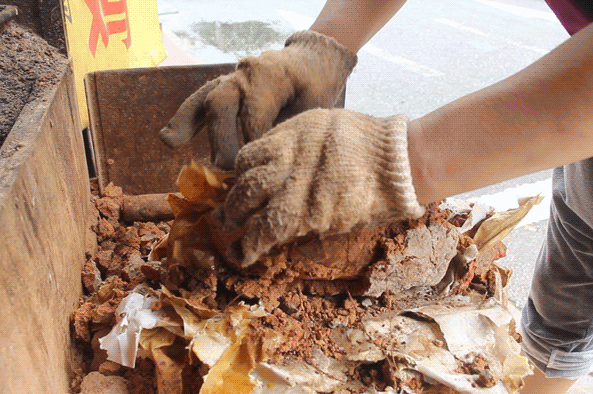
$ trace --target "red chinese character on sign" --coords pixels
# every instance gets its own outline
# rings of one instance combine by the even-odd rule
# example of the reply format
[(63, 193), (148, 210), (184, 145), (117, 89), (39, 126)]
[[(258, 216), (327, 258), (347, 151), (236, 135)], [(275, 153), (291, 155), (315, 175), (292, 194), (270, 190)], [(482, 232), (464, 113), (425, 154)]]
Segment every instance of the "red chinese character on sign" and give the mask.
[[(94, 57), (100, 36), (104, 45), (107, 46), (109, 42), (109, 37), (111, 34), (127, 32), (127, 37), (123, 41), (128, 49), (131, 43), (131, 39), (129, 22), (127, 10), (126, 0), (111, 1), (105, 0), (84, 0), (88, 7), (93, 17), (90, 34), (89, 43), (89, 48)], [(114, 16), (116, 15), (122, 18), (105, 23), (103, 18), (109, 16)]]

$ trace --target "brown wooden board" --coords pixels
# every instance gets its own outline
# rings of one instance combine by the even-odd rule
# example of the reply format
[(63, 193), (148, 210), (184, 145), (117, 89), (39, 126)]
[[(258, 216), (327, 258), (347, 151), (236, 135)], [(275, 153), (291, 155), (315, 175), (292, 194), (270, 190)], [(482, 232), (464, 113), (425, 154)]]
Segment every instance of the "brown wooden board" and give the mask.
[(122, 187), (125, 193), (133, 195), (176, 191), (175, 181), (182, 166), (190, 163), (192, 159), (201, 160), (209, 160), (210, 153), (208, 140), (205, 133), (201, 133), (185, 146), (174, 150), (164, 145), (158, 136), (158, 132), (171, 118), (184, 100), (206, 82), (234, 70), (234, 64), (216, 65), (174, 66), (155, 68), (109, 70), (90, 73), (85, 77), (90, 121), (95, 153), (95, 164), (101, 189), (110, 182)]
[(90, 198), (88, 173), (85, 160), (72, 73), (69, 64), (61, 73), (59, 85), (37, 100), (25, 106), (0, 152), (0, 225), (2, 229), (0, 240), (0, 328), (2, 338), (0, 344), (0, 393), (69, 393), (70, 347), (69, 316), (76, 309), (81, 290), (81, 271), (84, 261)]
[[(160, 129), (165, 126), (185, 99), (206, 82), (234, 70), (235, 64), (172, 66), (167, 67), (98, 71), (88, 74), (85, 79), (94, 152), (94, 160), (101, 190), (110, 182), (123, 188), (124, 193), (131, 195), (172, 192), (177, 191), (175, 181), (182, 166), (188, 164), (193, 160), (210, 162), (210, 149), (206, 133), (200, 133), (185, 146), (173, 150), (164, 145), (157, 135)], [(345, 96), (343, 92), (337, 106), (343, 108)]]

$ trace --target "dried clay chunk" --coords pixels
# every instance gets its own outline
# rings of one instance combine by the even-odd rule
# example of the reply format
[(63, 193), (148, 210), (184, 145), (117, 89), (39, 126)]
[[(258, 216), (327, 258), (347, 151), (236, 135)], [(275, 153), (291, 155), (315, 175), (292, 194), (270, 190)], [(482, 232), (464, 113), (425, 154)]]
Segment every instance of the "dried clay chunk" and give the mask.
[(87, 375), (84, 378), (81, 385), (81, 394), (129, 394), (125, 378), (118, 376), (105, 376), (98, 372), (92, 372)]

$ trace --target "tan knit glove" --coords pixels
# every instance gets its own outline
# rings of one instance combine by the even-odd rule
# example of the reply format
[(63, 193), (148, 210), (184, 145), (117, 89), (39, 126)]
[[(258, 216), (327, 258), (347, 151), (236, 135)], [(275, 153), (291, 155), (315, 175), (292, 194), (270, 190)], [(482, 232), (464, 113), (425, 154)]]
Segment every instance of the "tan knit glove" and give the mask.
[(343, 90), (348, 76), (357, 62), (356, 55), (334, 39), (313, 31), (301, 31), (289, 37), (283, 49), (263, 52), (260, 56), (243, 58), (238, 64), (235, 72), (208, 82), (184, 102), (166, 127), (160, 131), (160, 137), (168, 146), (175, 147), (185, 143), (205, 126), (209, 134), (213, 164), (224, 169), (233, 169), (236, 153), (242, 145), (260, 137), (277, 123), (305, 110), (319, 107), (332, 108)]
[(241, 261), (244, 266), (250, 265), (274, 246), (311, 232), (326, 235), (348, 231), (357, 227), (383, 223), (397, 219), (421, 217), (424, 210), (418, 203), (412, 183), (407, 144), (407, 117), (397, 116), (382, 119), (342, 109), (313, 109), (305, 112), (275, 127), (260, 139), (244, 146), (239, 152), (236, 162), (237, 179), (225, 202), (214, 214), (214, 219), (218, 222), (223, 233), (231, 234), (241, 227), (244, 237), (225, 253)]

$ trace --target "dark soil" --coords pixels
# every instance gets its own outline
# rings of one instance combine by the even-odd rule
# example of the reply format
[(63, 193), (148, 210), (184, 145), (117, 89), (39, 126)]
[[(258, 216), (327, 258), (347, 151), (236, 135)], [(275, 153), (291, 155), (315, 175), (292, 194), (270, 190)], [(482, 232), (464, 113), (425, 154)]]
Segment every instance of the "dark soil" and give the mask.
[(0, 27), (0, 147), (1, 147), (24, 106), (28, 103), (42, 96), (43, 92), (55, 86), (59, 80), (59, 73), (68, 60), (39, 36), (10, 20), (6, 25)]

